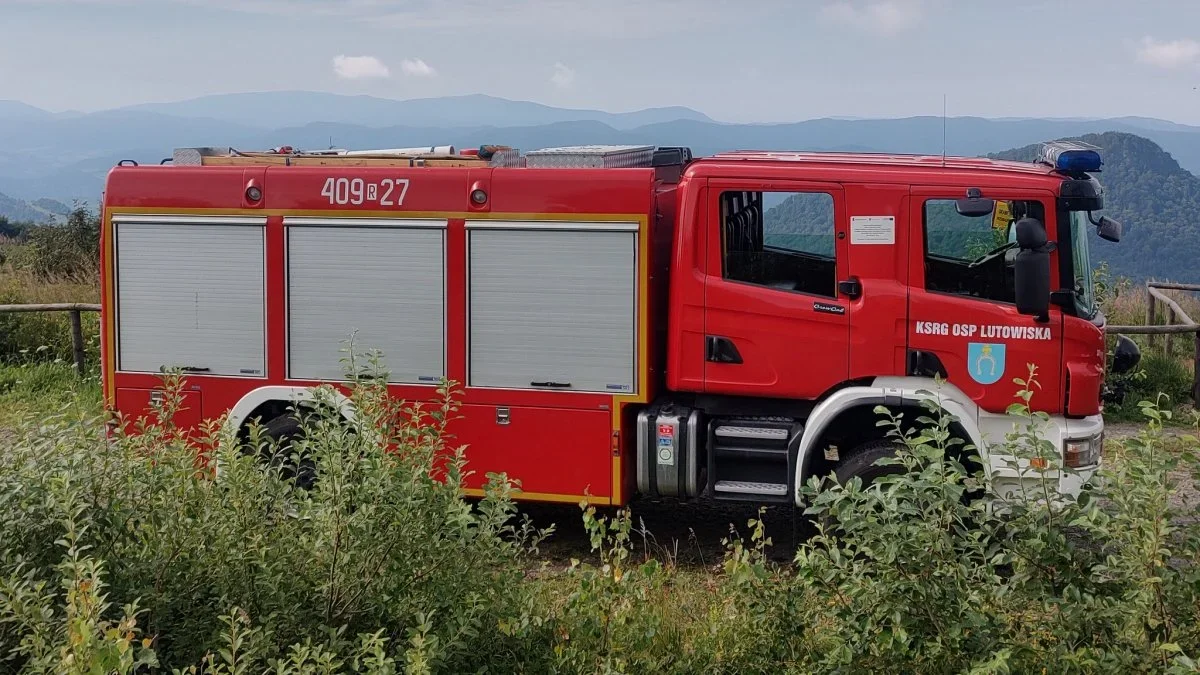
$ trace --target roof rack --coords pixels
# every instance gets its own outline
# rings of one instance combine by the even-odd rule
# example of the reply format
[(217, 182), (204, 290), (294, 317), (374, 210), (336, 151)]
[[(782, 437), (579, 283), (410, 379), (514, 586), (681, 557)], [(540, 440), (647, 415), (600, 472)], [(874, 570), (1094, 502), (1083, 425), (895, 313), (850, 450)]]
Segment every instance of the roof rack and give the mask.
[(300, 166), (372, 166), (485, 167), (502, 167), (519, 166), (522, 160), (519, 150), (505, 146), (484, 145), (476, 149), (458, 151), (452, 146), (439, 146), (350, 151), (342, 149), (334, 149), (311, 151), (296, 150), (287, 145), (263, 151), (243, 151), (230, 147), (209, 147), (175, 148), (171, 163), (177, 166), (244, 166), (267, 165)]
[(286, 166), (397, 167), (477, 167), (482, 168), (511, 167), (548, 168), (634, 168), (684, 166), (693, 160), (689, 147), (658, 147), (651, 145), (586, 145), (543, 148), (522, 154), (518, 149), (499, 145), (485, 145), (475, 148), (458, 150), (453, 145), (439, 146), (361, 150), (334, 149), (306, 151), (287, 146), (258, 151), (244, 151), (229, 147), (198, 147), (176, 148), (169, 162), (177, 166), (248, 166), (275, 165)]

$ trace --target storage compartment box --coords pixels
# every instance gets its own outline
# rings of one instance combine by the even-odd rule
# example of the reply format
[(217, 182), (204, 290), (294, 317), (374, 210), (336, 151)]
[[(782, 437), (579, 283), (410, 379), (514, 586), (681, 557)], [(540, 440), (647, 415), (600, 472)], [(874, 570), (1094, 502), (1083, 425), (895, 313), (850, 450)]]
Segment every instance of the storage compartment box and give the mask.
[(469, 361), (468, 386), (478, 387), (533, 389), (631, 394), (636, 390), (637, 223), (570, 223), (469, 221)]
[(366, 351), (379, 350), (391, 383), (440, 384), (445, 372), (445, 220), (322, 218), (289, 218), (284, 220), (287, 228), (288, 302), (288, 376), (294, 379), (346, 380), (346, 349), (352, 334), (357, 368), (366, 367)]
[(166, 368), (181, 368), (194, 375), (265, 376), (264, 229), (266, 218), (120, 215), (115, 219), (117, 348), (119, 371), (157, 373)]
[(579, 410), (537, 407), (512, 407), (468, 404), (461, 407), (460, 416), (449, 425), (447, 444), (451, 449), (466, 445), (467, 471), (474, 474), (467, 479), (467, 487), (479, 489), (486, 483), (488, 472), (505, 472), (509, 478), (520, 481), (520, 489), (526, 492), (561, 496), (563, 501), (571, 501), (586, 494), (602, 499), (612, 496), (613, 466), (611, 447), (611, 413), (606, 410)]

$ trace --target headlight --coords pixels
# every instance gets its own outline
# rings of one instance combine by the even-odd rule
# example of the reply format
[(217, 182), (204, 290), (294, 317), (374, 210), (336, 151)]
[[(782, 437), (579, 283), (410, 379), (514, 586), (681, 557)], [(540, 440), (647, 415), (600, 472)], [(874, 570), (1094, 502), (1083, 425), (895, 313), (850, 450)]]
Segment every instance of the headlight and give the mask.
[(1077, 468), (1098, 464), (1101, 456), (1103, 444), (1103, 432), (1083, 439), (1069, 439), (1064, 442), (1064, 463), (1066, 467)]

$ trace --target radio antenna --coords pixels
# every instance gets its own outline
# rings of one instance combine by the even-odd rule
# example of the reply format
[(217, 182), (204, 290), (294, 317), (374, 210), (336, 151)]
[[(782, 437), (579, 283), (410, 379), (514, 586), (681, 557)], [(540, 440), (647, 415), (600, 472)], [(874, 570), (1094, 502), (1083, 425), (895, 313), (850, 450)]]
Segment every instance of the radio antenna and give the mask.
[(946, 165), (947, 143), (947, 97), (945, 93), (943, 95), (943, 143), (942, 166), (944, 169)]

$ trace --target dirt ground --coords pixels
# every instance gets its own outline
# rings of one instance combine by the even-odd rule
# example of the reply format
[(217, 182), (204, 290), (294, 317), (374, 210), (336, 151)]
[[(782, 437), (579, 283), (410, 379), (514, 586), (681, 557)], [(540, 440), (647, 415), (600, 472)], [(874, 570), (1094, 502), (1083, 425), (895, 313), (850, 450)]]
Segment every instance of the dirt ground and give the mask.
[[(712, 567), (721, 565), (725, 547), (721, 539), (728, 539), (733, 527), (748, 541), (751, 533), (746, 521), (758, 516), (758, 505), (702, 500), (681, 503), (665, 499), (640, 498), (630, 505), (635, 532), (632, 536), (638, 553), (649, 552), (659, 559), (672, 559), (683, 567)], [(528, 504), (520, 507), (539, 528), (555, 524), (555, 531), (541, 547), (541, 558), (553, 567), (569, 565), (570, 559), (594, 560), (590, 542), (582, 521), (582, 512), (578, 505)], [(772, 557), (783, 561), (791, 558), (797, 544), (810, 534), (810, 527), (801, 513), (789, 506), (777, 505), (768, 507), (763, 515), (767, 535), (773, 539)], [(616, 512), (610, 508), (598, 508), (598, 515), (610, 515)]]

